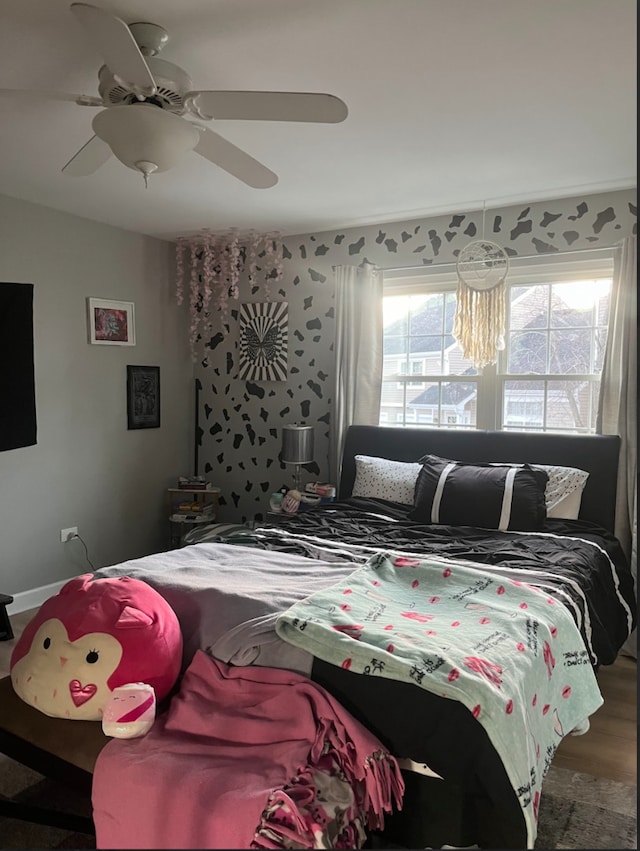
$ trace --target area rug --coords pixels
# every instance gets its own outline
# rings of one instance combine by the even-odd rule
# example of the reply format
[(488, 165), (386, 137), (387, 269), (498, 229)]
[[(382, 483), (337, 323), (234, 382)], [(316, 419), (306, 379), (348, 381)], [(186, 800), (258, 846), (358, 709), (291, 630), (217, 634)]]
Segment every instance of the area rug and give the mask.
[[(552, 767), (545, 780), (540, 806), (539, 829), (535, 849), (637, 849), (637, 787), (558, 768)], [(85, 815), (91, 814), (88, 801), (81, 801), (61, 785), (45, 779), (40, 775), (0, 755), (0, 794), (13, 799)], [(96, 847), (92, 836), (0, 817), (0, 848), (5, 849), (27, 848), (32, 849), (60, 848), (67, 849), (92, 849)], [(375, 847), (383, 847), (376, 842)]]
[(539, 814), (539, 827), (535, 849), (637, 849), (637, 786), (625, 784), (559, 768), (552, 767), (544, 781)]
[[(82, 800), (64, 785), (52, 781), (0, 754), (0, 795), (19, 802), (83, 816), (91, 816), (91, 807), (89, 800)], [(86, 849), (95, 848), (95, 837), (66, 830), (0, 816), (0, 849), (38, 849), (53, 848)]]

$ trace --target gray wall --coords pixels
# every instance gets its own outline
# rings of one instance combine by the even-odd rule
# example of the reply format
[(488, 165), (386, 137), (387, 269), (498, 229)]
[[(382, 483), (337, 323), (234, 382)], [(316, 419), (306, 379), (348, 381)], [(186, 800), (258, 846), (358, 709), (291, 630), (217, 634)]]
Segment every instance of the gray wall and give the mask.
[[(95, 568), (168, 548), (168, 532), (165, 514), (165, 489), (181, 474), (191, 471), (193, 420), (193, 367), (189, 353), (186, 309), (176, 307), (171, 280), (172, 252), (171, 244), (0, 195), (0, 281), (34, 283), (34, 334), (38, 434), (37, 445), (0, 453), (0, 592), (14, 594), (54, 583), (89, 569), (81, 542), (60, 543), (60, 529), (77, 525)], [(135, 303), (137, 345), (133, 347), (89, 345), (87, 338), (86, 297), (129, 300)], [(161, 428), (128, 431), (126, 413), (126, 364), (159, 365), (161, 378)]]
[[(179, 474), (192, 471), (193, 419), (193, 365), (189, 356), (187, 307), (175, 307), (173, 280), (173, 250), (169, 244), (0, 195), (0, 281), (33, 282), (38, 440), (36, 446), (0, 453), (0, 592), (15, 594), (59, 581), (89, 569), (81, 543), (59, 544), (59, 529), (77, 524), (96, 567), (168, 548), (164, 490)], [(220, 519), (237, 521), (265, 514), (271, 490), (292, 482), (292, 473), (277, 462), (283, 424), (299, 420), (316, 425), (316, 461), (304, 478), (326, 480), (332, 386), (334, 325), (332, 265), (371, 261), (385, 268), (454, 262), (457, 250), (481, 234), (482, 212), (477, 210), (459, 214), (285, 238), (284, 279), (269, 287), (272, 297), (289, 302), (289, 375), (285, 382), (238, 381), (238, 339), (237, 306), (233, 301), (228, 335), (220, 333), (219, 318), (212, 315), (213, 332), (200, 353), (194, 372), (202, 384), (200, 468), (222, 491)], [(637, 229), (636, 193), (632, 190), (489, 210), (485, 217), (485, 235), (519, 256), (612, 245)], [(86, 299), (89, 295), (135, 302), (137, 341), (136, 347), (89, 346), (86, 338)], [(162, 428), (129, 432), (126, 427), (126, 364), (153, 364), (161, 367)], [(264, 290), (242, 281), (239, 302), (265, 300)]]
[[(285, 238), (284, 277), (277, 286), (270, 284), (271, 296), (289, 303), (289, 373), (286, 382), (247, 382), (238, 380), (238, 313), (232, 309), (228, 335), (221, 333), (219, 317), (212, 316), (213, 334), (207, 337), (196, 373), (202, 384), (200, 420), (202, 429), (201, 471), (223, 489), (221, 520), (237, 521), (261, 515), (268, 509), (268, 495), (283, 484), (293, 486), (292, 473), (278, 462), (282, 425), (300, 420), (315, 426), (316, 461), (302, 481), (326, 480), (328, 473), (328, 439), (332, 389), (334, 325), (332, 265), (359, 264), (365, 259), (383, 268), (453, 263), (459, 249), (482, 234), (482, 209), (457, 214)], [(486, 210), (484, 236), (502, 245), (510, 255), (527, 256), (610, 246), (637, 230), (637, 214), (635, 189)], [(242, 282), (239, 301), (266, 301), (264, 289)]]

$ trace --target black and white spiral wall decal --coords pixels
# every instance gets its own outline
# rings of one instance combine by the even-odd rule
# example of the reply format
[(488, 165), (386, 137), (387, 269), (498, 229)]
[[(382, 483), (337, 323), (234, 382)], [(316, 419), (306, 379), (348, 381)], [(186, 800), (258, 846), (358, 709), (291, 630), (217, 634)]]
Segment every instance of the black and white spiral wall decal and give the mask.
[(284, 381), (287, 377), (288, 333), (288, 302), (261, 302), (243, 303), (240, 307), (240, 345), (239, 376), (240, 380), (265, 381)]

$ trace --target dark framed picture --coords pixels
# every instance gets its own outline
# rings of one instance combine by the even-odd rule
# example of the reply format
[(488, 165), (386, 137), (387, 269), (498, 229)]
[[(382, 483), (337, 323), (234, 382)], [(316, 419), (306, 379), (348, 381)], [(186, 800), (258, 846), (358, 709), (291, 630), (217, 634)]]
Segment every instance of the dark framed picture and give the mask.
[(127, 365), (127, 429), (157, 428), (160, 426), (160, 368), (156, 366)]

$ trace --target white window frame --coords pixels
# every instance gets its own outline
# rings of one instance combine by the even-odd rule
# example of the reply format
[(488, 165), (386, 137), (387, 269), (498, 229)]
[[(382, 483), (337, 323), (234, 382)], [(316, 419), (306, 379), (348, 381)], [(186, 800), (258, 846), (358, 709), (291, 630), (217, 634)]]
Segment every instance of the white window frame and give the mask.
[[(503, 426), (504, 390), (506, 381), (587, 381), (594, 383), (593, 375), (540, 373), (523, 375), (506, 373), (508, 349), (499, 354), (497, 363), (480, 369), (477, 376), (440, 374), (436, 375), (423, 374), (418, 377), (421, 384), (477, 380), (478, 384), (475, 428), (493, 430), (564, 431), (552, 426), (546, 426), (546, 404), (543, 410), (543, 425), (539, 427)], [(506, 288), (552, 283), (565, 283), (583, 280), (609, 279), (613, 277), (614, 248), (608, 248), (534, 257), (511, 258)], [(390, 270), (384, 271), (384, 295), (424, 295), (456, 291), (458, 283), (454, 264), (443, 264), (437, 267)], [(413, 374), (407, 377), (397, 376), (398, 386), (405, 387), (404, 401), (401, 408), (402, 414), (397, 415), (398, 422), (415, 426), (417, 422), (406, 419), (406, 387), (410, 385), (409, 378), (416, 383), (417, 376)], [(448, 427), (474, 429), (471, 424), (459, 423)], [(443, 411), (440, 428), (447, 428), (446, 415)], [(510, 330), (507, 326), (505, 339), (509, 340)], [(565, 431), (575, 432), (579, 429), (569, 429)], [(510, 302), (507, 291), (506, 304)]]

